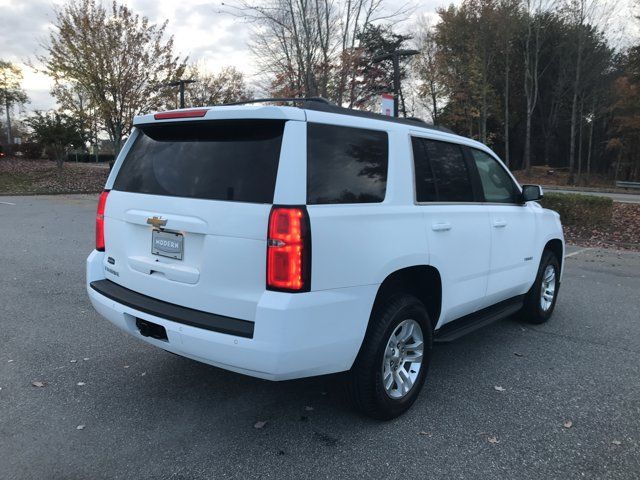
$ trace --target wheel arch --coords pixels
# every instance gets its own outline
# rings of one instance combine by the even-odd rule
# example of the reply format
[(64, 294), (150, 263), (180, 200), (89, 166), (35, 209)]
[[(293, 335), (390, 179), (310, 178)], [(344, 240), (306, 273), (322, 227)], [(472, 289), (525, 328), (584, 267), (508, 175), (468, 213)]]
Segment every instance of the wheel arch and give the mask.
[(389, 274), (380, 285), (373, 303), (371, 313), (373, 313), (378, 305), (386, 298), (395, 293), (407, 293), (413, 295), (421, 301), (426, 307), (433, 329), (436, 325), (440, 316), (442, 305), (442, 283), (440, 273), (436, 268), (430, 265), (415, 265), (401, 268)]
[(563, 271), (564, 263), (564, 246), (562, 240), (555, 238), (557, 239), (552, 239), (547, 242), (544, 247), (543, 251), (550, 250), (556, 257), (560, 266), (561, 273)]

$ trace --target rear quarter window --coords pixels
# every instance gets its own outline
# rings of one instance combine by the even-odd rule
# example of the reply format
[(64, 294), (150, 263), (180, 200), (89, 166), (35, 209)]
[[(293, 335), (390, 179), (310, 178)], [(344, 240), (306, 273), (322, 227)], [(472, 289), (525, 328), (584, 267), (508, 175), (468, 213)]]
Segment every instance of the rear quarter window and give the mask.
[(421, 202), (474, 202), (474, 195), (470, 176), (461, 146), (456, 144), (428, 139), (420, 138), (412, 138), (414, 155), (416, 182), (416, 201)]
[(284, 126), (283, 121), (212, 121), (182, 122), (170, 124), (156, 123), (139, 127), (140, 131), (125, 159), (114, 183), (113, 189), (128, 192), (181, 197), (259, 203), (272, 203), (273, 199)]
[(381, 131), (313, 123), (308, 123), (307, 128), (307, 204), (375, 203), (384, 201), (386, 190), (388, 163), (388, 136), (386, 132)]

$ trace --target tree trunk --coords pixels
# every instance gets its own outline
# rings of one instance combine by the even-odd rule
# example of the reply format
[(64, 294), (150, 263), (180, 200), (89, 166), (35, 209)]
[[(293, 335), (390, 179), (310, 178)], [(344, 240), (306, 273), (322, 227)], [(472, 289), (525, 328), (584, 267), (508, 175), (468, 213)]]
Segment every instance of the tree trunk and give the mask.
[(524, 158), (524, 165), (527, 176), (530, 174), (531, 168), (530, 154), (531, 146), (531, 118), (532, 116), (529, 111), (527, 112), (526, 125), (525, 141)]
[(434, 125), (438, 125), (438, 119), (437, 100), (436, 95), (433, 89), (431, 95), (432, 99), (432, 106), (433, 104), (432, 111), (432, 118)]
[(622, 155), (622, 147), (619, 148), (619, 149), (615, 172), (614, 177), (614, 186), (617, 181), (618, 181), (620, 166)]
[(584, 99), (585, 98), (581, 97), (579, 114), (578, 127), (578, 146), (577, 169), (577, 181), (580, 185), (582, 170), (582, 159), (583, 141), (582, 143), (583, 137), (582, 138), (583, 130), (583, 121), (582, 123), (583, 115), (583, 109)]
[(121, 125), (116, 125), (114, 129), (113, 135), (114, 153), (114, 157), (117, 157), (122, 147), (122, 133), (123, 129)]
[(593, 135), (594, 125), (595, 119), (592, 119), (590, 126), (590, 127), (587, 156), (587, 163), (586, 167), (587, 181), (588, 183), (590, 181), (591, 169), (592, 147), (593, 139)]
[(505, 111), (504, 109), (505, 116), (504, 131), (505, 153), (505, 162), (507, 167), (510, 168), (510, 161), (509, 138), (509, 72), (510, 68), (509, 61), (509, 47), (507, 46), (505, 53)]
[(583, 24), (582, 16), (581, 18), (578, 35), (578, 47), (573, 96), (572, 101), (571, 120), (570, 143), (569, 166), (569, 173), (568, 184), (574, 184), (575, 157), (575, 146), (577, 122), (578, 104), (578, 98), (581, 79), (582, 47), (582, 38), (583, 34), (582, 30)]
[(11, 129), (11, 124), (10, 109), (11, 105), (9, 101), (8, 96), (5, 100), (5, 106), (7, 125), (7, 142), (8, 146), (12, 144)]

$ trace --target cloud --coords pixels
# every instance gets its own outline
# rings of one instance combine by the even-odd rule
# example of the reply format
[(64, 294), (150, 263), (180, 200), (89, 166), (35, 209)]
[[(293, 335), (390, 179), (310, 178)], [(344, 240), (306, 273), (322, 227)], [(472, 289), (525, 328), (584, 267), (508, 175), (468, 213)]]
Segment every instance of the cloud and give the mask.
[[(168, 20), (167, 33), (174, 36), (176, 53), (189, 57), (191, 61), (200, 61), (206, 64), (209, 70), (216, 71), (227, 65), (234, 66), (247, 74), (250, 82), (258, 82), (256, 69), (247, 45), (251, 34), (250, 26), (232, 14), (230, 8), (223, 6), (222, 0), (120, 0), (134, 11), (149, 18), (153, 23), (160, 24)], [(47, 40), (55, 16), (54, 9), (56, 5), (61, 5), (64, 0), (0, 0), (0, 17), (2, 24), (0, 31), (0, 58), (23, 65), (29, 61), (37, 64), (36, 55), (43, 53), (40, 44)], [(25, 73), (25, 87), (32, 100), (29, 109), (53, 107), (54, 101), (48, 94), (51, 80), (26, 68)], [(436, 19), (435, 11), (452, 3), (459, 4), (462, 0), (414, 0), (415, 10), (399, 27), (410, 34), (414, 20), (421, 15), (427, 15), (432, 21)], [(630, 27), (629, 13), (632, 0), (619, 0), (619, 5), (625, 6), (615, 10), (614, 21), (615, 28), (608, 31), (618, 30), (615, 35), (620, 38), (638, 38), (638, 27)], [(392, 8), (395, 0), (387, 0), (388, 8)], [(110, 0), (103, 0), (105, 5), (109, 5)]]
[(33, 58), (38, 51), (40, 42), (44, 41), (48, 35), (50, 22), (55, 18), (51, 2), (47, 0), (32, 0), (28, 2), (15, 2), (8, 4), (0, 4), (0, 17), (2, 21), (2, 28), (0, 28), (0, 54), (4, 59), (16, 62), (23, 62), (30, 58)]

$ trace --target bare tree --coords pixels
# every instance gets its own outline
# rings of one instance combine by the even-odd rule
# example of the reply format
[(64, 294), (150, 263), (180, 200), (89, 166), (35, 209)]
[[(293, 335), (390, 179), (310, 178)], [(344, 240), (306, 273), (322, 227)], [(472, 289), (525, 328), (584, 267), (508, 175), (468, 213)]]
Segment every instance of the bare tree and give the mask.
[(243, 73), (233, 67), (225, 67), (216, 73), (209, 72), (204, 64), (192, 64), (187, 67), (186, 76), (191, 79), (196, 80), (196, 82), (188, 86), (186, 93), (186, 103), (190, 106), (202, 106), (222, 104), (245, 100), (251, 97), (251, 92), (248, 88), (245, 82)]
[(543, 69), (540, 64), (541, 52), (544, 41), (545, 14), (553, 5), (553, 0), (524, 0), (526, 31), (524, 43), (524, 87), (526, 110), (526, 123), (524, 153), (524, 167), (529, 174), (531, 166), (531, 134), (532, 120), (539, 98), (539, 84)]
[(504, 22), (503, 27), (499, 29), (499, 37), (502, 50), (504, 67), (504, 92), (503, 96), (504, 118), (504, 160), (507, 167), (510, 167), (510, 89), (511, 57), (515, 33), (518, 26), (516, 22), (519, 18), (520, 0), (500, 0), (499, 5), (501, 16)]
[(582, 68), (582, 60), (584, 37), (584, 25), (586, 21), (587, 9), (587, 0), (570, 0), (570, 10), (574, 20), (577, 33), (577, 46), (574, 83), (572, 101), (569, 164), (569, 184), (574, 183), (575, 155), (575, 140), (577, 127), (578, 105), (578, 101)]
[[(597, 0), (567, 0), (565, 10), (574, 30), (575, 54), (575, 66), (572, 97), (569, 166), (569, 177), (568, 182), (571, 184), (575, 182), (576, 160), (576, 137), (582, 129), (582, 103), (584, 99), (580, 96), (585, 87), (585, 64), (590, 59), (585, 59), (585, 44), (588, 34), (592, 33), (593, 28), (597, 31), (602, 30), (611, 18), (611, 12), (615, 11), (617, 2), (612, 0), (605, 5)], [(578, 162), (579, 178), (581, 171), (580, 157)]]
[(439, 112), (440, 106), (444, 103), (446, 92), (438, 63), (438, 45), (434, 33), (433, 26), (429, 24), (425, 17), (422, 17), (417, 24), (416, 46), (420, 53), (416, 56), (413, 64), (418, 84), (418, 97), (426, 100), (427, 108), (431, 115), (434, 124), (438, 124)]
[(398, 18), (409, 10), (403, 5), (390, 11), (383, 9), (383, 0), (239, 0), (229, 8), (229, 12), (254, 26), (254, 39), (250, 46), (261, 72), (267, 75), (269, 82), (269, 90), (276, 95), (289, 96), (323, 96), (332, 99), (338, 103), (352, 106), (356, 103), (354, 81), (357, 74), (359, 53), (357, 48), (359, 35), (370, 24)]
[[(134, 13), (127, 7), (114, 2), (109, 9), (96, 0), (72, 0), (56, 11), (55, 27), (44, 46), (47, 55), (37, 58), (44, 64), (44, 72), (54, 79), (56, 85), (72, 82), (86, 92), (113, 144), (117, 153), (120, 149), (123, 138), (130, 133), (132, 116), (161, 107), (165, 99), (161, 86), (183, 73), (186, 61), (174, 56), (172, 36), (165, 40), (166, 22), (159, 26), (150, 24), (149, 20)], [(63, 90), (54, 89), (54, 94)]]

